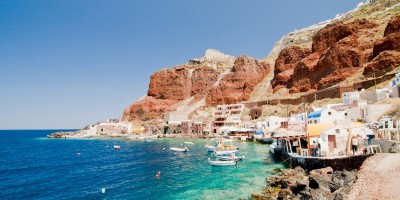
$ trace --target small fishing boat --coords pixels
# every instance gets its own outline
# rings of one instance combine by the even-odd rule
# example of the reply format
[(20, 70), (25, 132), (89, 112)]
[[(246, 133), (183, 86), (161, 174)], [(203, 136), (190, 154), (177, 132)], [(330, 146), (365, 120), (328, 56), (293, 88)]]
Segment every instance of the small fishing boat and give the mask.
[(223, 161), (228, 161), (232, 160), (237, 161), (245, 159), (245, 156), (237, 156), (234, 154), (230, 155), (232, 156), (217, 156), (218, 160)]
[(120, 150), (121, 147), (118, 145), (114, 145), (114, 149), (116, 150)]
[(207, 148), (207, 151), (210, 152), (214, 152), (215, 148), (214, 146), (209, 145), (205, 145), (205, 148)]
[(186, 147), (182, 148), (173, 147), (170, 147), (170, 150), (180, 152), (186, 152), (190, 150)]
[(145, 142), (153, 142), (155, 140), (146, 139)]
[(232, 160), (228, 161), (222, 161), (218, 160), (214, 161), (209, 158), (208, 159), (208, 160), (212, 167), (213, 166), (232, 166), (237, 164), (237, 161)]
[(186, 144), (194, 144), (194, 142), (183, 142)]
[(238, 152), (238, 150), (219, 150), (215, 149), (214, 152), (215, 155), (218, 156), (230, 156), (228, 155), (234, 154)]

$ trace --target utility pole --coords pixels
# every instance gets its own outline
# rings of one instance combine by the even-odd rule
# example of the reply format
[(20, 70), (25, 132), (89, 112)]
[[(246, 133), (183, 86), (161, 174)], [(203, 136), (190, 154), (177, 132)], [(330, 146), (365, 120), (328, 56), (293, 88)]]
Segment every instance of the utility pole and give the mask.
[(376, 101), (378, 101), (377, 88), (376, 79), (375, 72), (375, 68), (373, 71), (374, 84), (375, 92)]

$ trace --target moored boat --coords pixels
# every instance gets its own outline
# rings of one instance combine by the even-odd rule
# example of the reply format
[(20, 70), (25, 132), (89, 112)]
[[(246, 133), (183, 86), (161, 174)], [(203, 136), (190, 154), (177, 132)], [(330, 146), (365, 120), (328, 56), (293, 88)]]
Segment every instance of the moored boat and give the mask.
[(232, 156), (217, 156), (218, 160), (223, 161), (230, 161), (232, 160), (237, 161), (245, 159), (245, 156), (237, 156), (234, 154), (230, 155)]
[(232, 160), (228, 161), (224, 161), (218, 160), (214, 161), (209, 158), (208, 159), (208, 160), (212, 167), (213, 166), (232, 166), (237, 164), (237, 161)]
[(214, 152), (215, 148), (214, 146), (209, 145), (205, 145), (205, 148), (207, 148), (207, 151), (210, 152)]
[(186, 141), (183, 143), (188, 144), (194, 144), (194, 142), (188, 142)]
[(116, 150), (120, 150), (121, 147), (118, 145), (114, 145), (114, 149)]
[(186, 147), (182, 148), (173, 147), (170, 147), (170, 150), (180, 152), (186, 152), (190, 150)]
[(238, 152), (237, 148), (236, 150), (219, 150), (215, 149), (214, 152), (215, 155), (218, 156), (222, 156), (226, 155), (225, 156), (237, 153)]
[(238, 150), (238, 147), (237, 147), (233, 145), (233, 141), (231, 140), (224, 139), (219, 141), (218, 140), (217, 146), (215, 148), (216, 151), (223, 151)]

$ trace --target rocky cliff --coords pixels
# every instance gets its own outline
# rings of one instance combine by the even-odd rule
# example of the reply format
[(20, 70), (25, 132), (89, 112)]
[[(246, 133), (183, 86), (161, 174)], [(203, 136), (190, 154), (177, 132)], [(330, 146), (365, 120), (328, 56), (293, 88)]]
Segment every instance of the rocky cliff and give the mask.
[(193, 110), (188, 108), (185, 109), (179, 108), (193, 104), (200, 106), (204, 105), (195, 103), (205, 99), (205, 106), (211, 106), (228, 103), (236, 103), (247, 100), (252, 90), (263, 78), (271, 70), (268, 64), (246, 56), (241, 56), (237, 58), (225, 55), (215, 50), (207, 50), (205, 56), (199, 59), (192, 59), (186, 64), (177, 66), (170, 69), (164, 69), (157, 72), (151, 76), (147, 95), (124, 110), (123, 116), (123, 120), (134, 121), (147, 121), (158, 117), (161, 118), (165, 113), (177, 110), (185, 111), (186, 110)]
[(333, 20), (327, 25), (319, 29), (312, 37), (312, 45), (308, 48), (297, 44), (285, 46), (280, 52), (276, 60), (275, 65), (274, 76), (272, 80), (272, 86), (274, 92), (278, 91), (283, 88), (288, 89), (290, 93), (306, 92), (328, 87), (346, 80), (358, 73), (362, 73), (363, 76), (376, 76), (384, 74), (399, 66), (399, 18), (399, 6), (398, 1), (377, 1), (370, 4), (366, 4), (362, 5), (357, 9)]
[(262, 100), (276, 93), (280, 95), (309, 92), (339, 84), (346, 84), (359, 81), (370, 77), (382, 75), (399, 67), (400, 63), (400, 5), (399, 0), (380, 0), (361, 4), (354, 10), (330, 20), (299, 30), (289, 33), (276, 43), (272, 50), (266, 58), (259, 60), (245, 56), (233, 57), (214, 50), (207, 50), (205, 56), (193, 59), (182, 65), (158, 71), (151, 76), (147, 95), (124, 110), (123, 119), (131, 121), (145, 121), (161, 117), (166, 113), (177, 110), (186, 112), (188, 116), (195, 110), (220, 104), (229, 104), (247, 101), (249, 102)]

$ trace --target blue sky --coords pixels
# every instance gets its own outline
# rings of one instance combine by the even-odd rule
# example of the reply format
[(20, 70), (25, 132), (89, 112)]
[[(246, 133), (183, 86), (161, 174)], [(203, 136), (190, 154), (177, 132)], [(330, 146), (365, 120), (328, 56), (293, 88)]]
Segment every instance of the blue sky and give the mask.
[(292, 1), (286, 0), (273, 1), (261, 0), (117, 0), (71, 0), (65, 1), (43, 0), (0, 0), (0, 129), (33, 129), (78, 128), (110, 118), (120, 118), (123, 109), (147, 93), (150, 75), (161, 69), (184, 63), (193, 58), (203, 56), (206, 49), (213, 48), (233, 56), (248, 55), (254, 58), (263, 58), (268, 54), (275, 42), (288, 33), (331, 18), (355, 8), (359, 1), (351, 0), (342, 1), (320, 0)]

